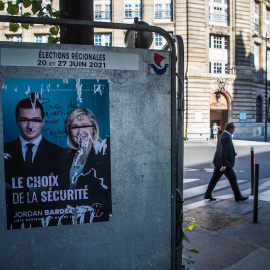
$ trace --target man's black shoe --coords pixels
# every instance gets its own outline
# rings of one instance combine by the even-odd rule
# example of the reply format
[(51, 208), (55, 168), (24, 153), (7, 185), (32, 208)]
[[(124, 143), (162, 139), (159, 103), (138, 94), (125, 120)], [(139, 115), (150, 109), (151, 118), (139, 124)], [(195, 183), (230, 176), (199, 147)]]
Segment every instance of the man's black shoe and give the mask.
[(242, 201), (244, 201), (250, 198), (248, 197), (242, 196), (238, 198), (235, 198), (236, 203), (237, 202)]
[(204, 199), (207, 199), (211, 201), (215, 201), (216, 199), (217, 198), (213, 198), (212, 195), (206, 195), (205, 194)]

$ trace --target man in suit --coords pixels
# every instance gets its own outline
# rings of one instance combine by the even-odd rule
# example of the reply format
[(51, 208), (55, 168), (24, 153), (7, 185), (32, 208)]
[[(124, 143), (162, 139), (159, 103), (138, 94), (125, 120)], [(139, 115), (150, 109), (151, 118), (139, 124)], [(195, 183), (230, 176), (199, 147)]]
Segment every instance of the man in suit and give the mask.
[[(20, 222), (15, 222), (13, 216), (22, 211), (34, 211), (40, 209), (41, 205), (37, 203), (29, 203), (27, 202), (34, 198), (30, 198), (33, 192), (40, 192), (45, 189), (56, 188), (57, 181), (54, 181), (54, 187), (50, 187), (47, 183), (41, 183), (40, 178), (49, 179), (52, 184), (52, 177), (57, 177), (60, 170), (59, 161), (62, 148), (48, 141), (41, 135), (42, 127), (44, 123), (44, 110), (42, 105), (33, 95), (28, 98), (22, 100), (17, 104), (15, 113), (16, 117), (16, 123), (20, 131), (20, 136), (15, 140), (4, 144), (5, 162), (5, 174), (6, 190), (7, 208), (8, 228), (18, 228), (23, 224)], [(24, 195), (24, 201), (20, 203), (17, 202), (14, 193)], [(42, 225), (39, 219), (38, 224), (33, 226)]]
[(44, 110), (42, 104), (37, 100), (34, 101), (27, 97), (19, 102), (16, 107), (16, 123), (20, 131), (20, 136), (15, 140), (4, 144), (4, 153), (6, 154), (5, 167), (5, 172), (6, 176), (26, 176), (33, 175), (31, 176), (55, 175), (58, 173), (59, 167), (59, 155), (62, 149), (62, 148), (48, 141), (41, 135), (42, 127), (44, 123)]
[(235, 125), (231, 122), (226, 124), (225, 130), (218, 138), (217, 146), (213, 161), (215, 168), (207, 189), (205, 193), (204, 198), (212, 201), (217, 200), (212, 197), (212, 193), (217, 183), (220, 179), (223, 174), (227, 177), (229, 181), (235, 197), (235, 201), (244, 201), (249, 198), (242, 196), (238, 186), (237, 181), (236, 175), (233, 169), (235, 162), (235, 158), (236, 154), (231, 137), (235, 129)]

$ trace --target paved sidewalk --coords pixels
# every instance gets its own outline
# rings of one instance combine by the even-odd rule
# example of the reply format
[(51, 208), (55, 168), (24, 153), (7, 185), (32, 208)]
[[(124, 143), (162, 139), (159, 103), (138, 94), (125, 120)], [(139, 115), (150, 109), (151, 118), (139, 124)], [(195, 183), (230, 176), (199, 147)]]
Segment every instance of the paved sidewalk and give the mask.
[(233, 199), (228, 200), (219, 200), (215, 202), (210, 202), (206, 201), (204, 206), (190, 212), (184, 213), (184, 226), (193, 221), (202, 227), (198, 228), (196, 227), (191, 231), (187, 231), (186, 233), (191, 243), (187, 245), (187, 242), (183, 242), (184, 248), (196, 248), (201, 254), (192, 254), (190, 257), (195, 260), (195, 264), (187, 266), (200, 270), (251, 270), (270, 269), (270, 235), (269, 231), (270, 219), (270, 201), (259, 201), (259, 205), (257, 223), (253, 223), (253, 199), (242, 202), (236, 203)]
[(225, 269), (228, 270), (240, 270), (238, 269), (252, 270), (256, 269), (257, 270), (265, 270), (270, 268), (269, 263), (270, 253), (269, 249), (261, 248), (258, 249), (250, 254), (246, 257), (235, 264)]
[[(265, 178), (263, 182), (260, 186), (259, 197), (259, 205), (257, 223), (253, 223), (253, 195), (246, 202), (235, 202), (233, 196), (222, 196), (218, 197), (218, 201), (211, 202), (207, 201), (200, 203), (196, 207), (184, 206), (184, 222), (183, 226), (186, 227), (190, 222), (194, 222), (200, 226), (200, 228), (194, 227), (192, 231), (187, 231), (186, 234), (190, 241), (190, 245), (183, 240), (184, 252), (186, 248), (192, 249), (196, 249), (201, 253), (195, 254), (183, 252), (188, 257), (196, 261), (194, 265), (186, 265), (186, 270), (188, 267), (199, 270), (263, 270), (270, 269), (270, 193), (269, 184), (270, 178)], [(250, 141), (234, 139), (234, 146), (240, 145), (252, 146), (269, 144), (270, 142), (264, 142), (264, 136)], [(212, 147), (216, 147), (216, 140), (204, 141), (185, 141), (184, 142), (192, 147), (200, 144)]]

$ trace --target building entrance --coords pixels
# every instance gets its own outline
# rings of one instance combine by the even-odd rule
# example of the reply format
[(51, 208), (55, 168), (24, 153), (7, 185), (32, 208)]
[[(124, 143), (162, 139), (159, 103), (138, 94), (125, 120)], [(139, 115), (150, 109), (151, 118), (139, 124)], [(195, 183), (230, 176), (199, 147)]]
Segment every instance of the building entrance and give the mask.
[(213, 93), (210, 99), (210, 122), (211, 138), (214, 138), (213, 133), (212, 127), (215, 122), (219, 128), (219, 133), (220, 133), (225, 129), (225, 125), (228, 121), (228, 103), (227, 99), (224, 95), (224, 94), (220, 92)]

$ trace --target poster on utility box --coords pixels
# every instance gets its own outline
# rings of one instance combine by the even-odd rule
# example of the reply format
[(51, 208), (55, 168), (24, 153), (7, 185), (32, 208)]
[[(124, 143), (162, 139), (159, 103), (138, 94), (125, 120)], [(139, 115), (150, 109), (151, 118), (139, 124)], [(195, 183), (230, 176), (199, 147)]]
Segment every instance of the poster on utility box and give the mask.
[(2, 87), (4, 146), (4, 156), (7, 226), (7, 230), (16, 229), (53, 226), (58, 226), (107, 221), (111, 213), (111, 182), (110, 159), (110, 129), (109, 106), (109, 84), (107, 80), (73, 79), (17, 79), (6, 79)]

